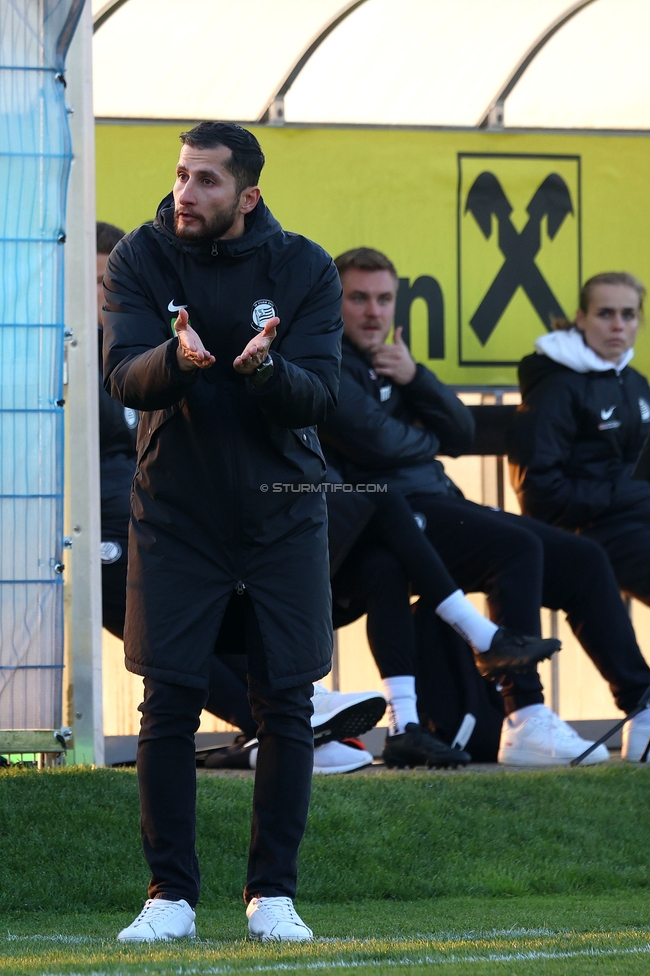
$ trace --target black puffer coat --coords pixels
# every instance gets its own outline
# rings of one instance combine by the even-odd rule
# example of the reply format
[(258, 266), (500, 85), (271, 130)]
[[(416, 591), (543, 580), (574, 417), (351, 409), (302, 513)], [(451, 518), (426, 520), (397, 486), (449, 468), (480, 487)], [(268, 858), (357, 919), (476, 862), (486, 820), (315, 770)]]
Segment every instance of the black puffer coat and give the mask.
[[(173, 202), (170, 196), (161, 205), (156, 220), (127, 235), (112, 253), (105, 278), (104, 371), (106, 389), (126, 406), (143, 412), (138, 434), (138, 464), (133, 491), (125, 645), (128, 668), (136, 673), (194, 687), (207, 686), (207, 666), (227, 603), (234, 593), (246, 588), (252, 599), (266, 648), (269, 681), (276, 689), (301, 684), (327, 674), (331, 653), (331, 620), (324, 494), (299, 489), (323, 481), (325, 467), (315, 427), (335, 405), (339, 379), (341, 287), (333, 262), (321, 248), (300, 236), (284, 232), (261, 201), (247, 220), (246, 231), (241, 238), (195, 243), (182, 242), (173, 232)], [(260, 302), (273, 303), (282, 322), (272, 346), (275, 373), (257, 389), (231, 363), (255, 334), (252, 309)], [(172, 323), (181, 304), (187, 306), (190, 322), (217, 361), (210, 369), (185, 373), (178, 368)], [(286, 486), (274, 492), (274, 482)]]
[(650, 388), (645, 378), (631, 367), (581, 372), (555, 361), (547, 355), (536, 353), (523, 359), (518, 370), (523, 402), (518, 410), (510, 440), (509, 456), (512, 480), (524, 513), (565, 529), (576, 530), (623, 519), (650, 521), (650, 484), (630, 479), (645, 437), (650, 429)]

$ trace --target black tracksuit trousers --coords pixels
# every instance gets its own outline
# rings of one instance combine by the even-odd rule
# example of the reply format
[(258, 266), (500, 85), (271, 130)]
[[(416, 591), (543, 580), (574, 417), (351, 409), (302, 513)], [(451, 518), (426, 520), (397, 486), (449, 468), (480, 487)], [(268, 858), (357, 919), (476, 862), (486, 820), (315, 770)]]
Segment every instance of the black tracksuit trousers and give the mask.
[[(408, 498), (412, 508), (427, 518), (426, 533), (458, 585), (467, 592), (486, 592), (492, 620), (524, 634), (539, 635), (539, 606), (565, 611), (572, 630), (601, 674), (609, 684), (617, 706), (626, 713), (632, 709), (650, 683), (650, 670), (640, 651), (609, 560), (603, 548), (589, 539), (569, 534), (536, 520), (486, 508), (461, 498), (438, 495), (426, 495)], [(537, 672), (504, 675), (500, 682), (507, 714), (527, 705), (543, 702), (543, 690)]]
[[(250, 599), (246, 596), (232, 598), (240, 603), (245, 619), (245, 643), (248, 659), (248, 693), (259, 742), (253, 801), (253, 812), (247, 878), (244, 896), (246, 903), (256, 896), (295, 896), (298, 851), (307, 820), (313, 767), (312, 684), (275, 691), (270, 688), (261, 638)], [(209, 692), (146, 678), (137, 759), (141, 809), (141, 831), (144, 854), (152, 873), (148, 896), (184, 899), (194, 908), (200, 895), (200, 873), (195, 848), (196, 796), (195, 732)]]
[(587, 537), (599, 542), (607, 552), (620, 588), (625, 593), (650, 607), (650, 524), (646, 521), (632, 517), (609, 521), (582, 530), (581, 537)]
[(382, 678), (415, 674), (416, 649), (415, 628), (409, 599), (411, 592), (417, 593), (435, 608), (458, 588), (439, 555), (419, 527), (405, 498), (396, 492), (373, 495), (377, 510), (332, 580), (333, 620), (335, 628), (367, 613), (367, 634), (370, 647)]

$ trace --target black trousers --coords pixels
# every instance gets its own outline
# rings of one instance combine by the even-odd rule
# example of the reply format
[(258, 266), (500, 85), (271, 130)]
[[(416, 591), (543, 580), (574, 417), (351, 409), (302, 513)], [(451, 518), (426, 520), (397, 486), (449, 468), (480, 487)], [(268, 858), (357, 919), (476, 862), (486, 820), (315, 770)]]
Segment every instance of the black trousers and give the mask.
[(247, 686), (247, 659), (245, 654), (234, 654), (222, 655), (214, 654), (210, 661), (208, 697), (204, 707), (210, 713), (238, 728), (250, 739), (257, 735), (257, 724), (252, 715)]
[(416, 522), (412, 510), (404, 497), (397, 493), (372, 495), (377, 510), (332, 580), (334, 627), (342, 625), (367, 612), (367, 634), (370, 647), (382, 678), (414, 674), (416, 665), (415, 629), (409, 599), (411, 592), (419, 594), (435, 608), (458, 588), (438, 553)]
[[(626, 713), (632, 709), (650, 683), (650, 670), (640, 651), (611, 566), (604, 549), (592, 540), (563, 532), (536, 520), (486, 508), (457, 497), (429, 495), (409, 498), (414, 511), (422, 513), (427, 521), (426, 532), (453, 577), (465, 591), (486, 592), (492, 620), (523, 634), (539, 634), (539, 606), (565, 611), (570, 625), (580, 643), (610, 687), (617, 706)], [(507, 714), (527, 705), (544, 702), (542, 685), (536, 672), (504, 675), (500, 681)]]
[[(276, 691), (270, 688), (261, 636), (249, 597), (233, 597), (240, 602), (248, 661), (248, 694), (259, 742), (253, 801), (253, 812), (247, 878), (244, 894), (246, 902), (256, 896), (295, 896), (298, 850), (305, 828), (309, 804), (313, 763), (312, 684)], [(195, 734), (208, 692), (146, 678), (137, 760), (141, 810), (141, 831), (144, 854), (152, 873), (148, 897), (184, 898), (192, 907), (199, 901), (200, 876), (195, 847), (196, 802)]]
[(382, 678), (415, 674), (416, 662), (416, 647), (415, 628), (409, 599), (410, 581), (394, 554), (383, 546), (362, 540), (355, 546), (332, 581), (333, 615), (334, 627), (343, 626), (365, 613), (368, 643)]
[(628, 519), (617, 522), (610, 522), (583, 530), (582, 535), (599, 542), (605, 549), (611, 562), (620, 589), (625, 593), (650, 606), (650, 523)]

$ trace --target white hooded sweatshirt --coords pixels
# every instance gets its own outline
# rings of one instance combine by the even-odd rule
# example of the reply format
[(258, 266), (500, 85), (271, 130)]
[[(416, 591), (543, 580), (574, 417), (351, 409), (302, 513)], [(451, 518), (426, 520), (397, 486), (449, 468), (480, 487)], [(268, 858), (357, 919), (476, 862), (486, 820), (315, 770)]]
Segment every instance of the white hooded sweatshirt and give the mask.
[(582, 333), (577, 327), (573, 327), (570, 331), (560, 330), (543, 335), (535, 341), (535, 349), (538, 354), (546, 355), (550, 359), (579, 373), (587, 373), (592, 371), (604, 372), (614, 369), (617, 375), (627, 366), (634, 356), (634, 348), (629, 349), (622, 355), (617, 364), (604, 359), (586, 345)]

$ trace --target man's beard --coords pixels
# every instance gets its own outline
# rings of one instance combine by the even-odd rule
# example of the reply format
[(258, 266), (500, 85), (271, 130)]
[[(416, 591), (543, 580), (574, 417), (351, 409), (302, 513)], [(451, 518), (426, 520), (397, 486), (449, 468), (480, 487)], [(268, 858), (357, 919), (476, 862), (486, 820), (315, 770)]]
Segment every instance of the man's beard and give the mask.
[(175, 213), (174, 218), (174, 229), (177, 237), (187, 240), (215, 240), (220, 238), (231, 229), (237, 217), (239, 205), (238, 199), (230, 210), (218, 212), (208, 219), (203, 218), (193, 212), (192, 213), (201, 223), (200, 227), (196, 229), (179, 226), (179, 221)]

